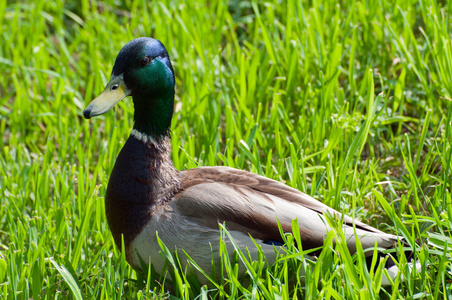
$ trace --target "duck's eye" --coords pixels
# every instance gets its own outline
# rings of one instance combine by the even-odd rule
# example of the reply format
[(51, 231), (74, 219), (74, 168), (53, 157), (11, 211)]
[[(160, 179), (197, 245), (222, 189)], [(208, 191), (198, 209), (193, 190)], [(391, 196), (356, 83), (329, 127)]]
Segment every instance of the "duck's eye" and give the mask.
[(142, 58), (140, 62), (141, 66), (147, 66), (145, 65), (149, 64), (150, 60), (150, 58), (146, 56)]

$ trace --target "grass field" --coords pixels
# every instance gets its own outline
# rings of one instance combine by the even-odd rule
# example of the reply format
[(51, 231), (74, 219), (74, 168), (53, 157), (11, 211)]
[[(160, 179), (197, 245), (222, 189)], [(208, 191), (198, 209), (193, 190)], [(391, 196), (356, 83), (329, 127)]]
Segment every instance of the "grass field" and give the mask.
[[(452, 295), (451, 117), (452, 79), (452, 1), (359, 1), (355, 0), (333, 1), (277, 1), (255, 2), (214, 0), (196, 3), (180, 1), (33, 1), (16, 2), (0, 0), (0, 199), (0, 294), (2, 299), (138, 299), (152, 298), (286, 299), (291, 298), (359, 299), (383, 298), (402, 299), (450, 299)], [(288, 236), (287, 252), (275, 266), (265, 269), (264, 260), (247, 263), (249, 278), (244, 280), (236, 275), (236, 260), (246, 260), (246, 251), (230, 261), (225, 257), (224, 280), (207, 287), (200, 287), (192, 275), (177, 267), (177, 258), (167, 265), (176, 279), (171, 294), (167, 293), (169, 285), (152, 270), (146, 274), (137, 274), (127, 263), (114, 244), (105, 219), (103, 196), (116, 156), (131, 131), (133, 110), (130, 98), (123, 101), (110, 113), (89, 121), (82, 118), (82, 109), (101, 91), (108, 80), (117, 53), (126, 42), (138, 36), (153, 36), (166, 45), (176, 72), (176, 111), (172, 125), (173, 164), (180, 170), (209, 165), (226, 165), (265, 175), (305, 192), (325, 203), (384, 231), (401, 235), (416, 249), (415, 256), (422, 266), (421, 272), (411, 272), (403, 258), (400, 263), (400, 274), (390, 287), (381, 287), (381, 264), (368, 271), (363, 264), (363, 251), (352, 257), (345, 249), (340, 232), (331, 232), (318, 262), (310, 262), (293, 246), (295, 237)], [(305, 285), (296, 281), (297, 275), (304, 268), (307, 273)], [(339, 241), (333, 247), (332, 238)]]

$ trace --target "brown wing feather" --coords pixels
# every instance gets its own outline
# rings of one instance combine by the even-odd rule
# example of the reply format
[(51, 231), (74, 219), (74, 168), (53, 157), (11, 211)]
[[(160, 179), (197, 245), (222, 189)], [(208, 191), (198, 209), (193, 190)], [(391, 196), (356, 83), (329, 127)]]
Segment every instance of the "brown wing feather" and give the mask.
[[(182, 213), (198, 222), (210, 227), (217, 227), (219, 222), (226, 222), (228, 227), (232, 230), (239, 230), (265, 241), (272, 240), (282, 242), (277, 223), (278, 218), (284, 232), (291, 232), (291, 218), (282, 215), (275, 205), (275, 199), (279, 200), (278, 205), (287, 204), (292, 208), (300, 210), (299, 218), (309, 211), (309, 218), (314, 218), (317, 214), (322, 215), (327, 213), (344, 220), (344, 224), (351, 226), (355, 225), (357, 229), (378, 235), (378, 241), (382, 242), (384, 248), (394, 243), (395, 237), (384, 233), (370, 226), (360, 222), (338, 212), (307, 195), (274, 180), (248, 172), (226, 167), (203, 167), (181, 172), (181, 190), (175, 195), (174, 200)], [(308, 249), (322, 246), (325, 235), (325, 225), (321, 229), (305, 221), (303, 226), (299, 226), (304, 249)], [(373, 238), (368, 241), (373, 247)]]

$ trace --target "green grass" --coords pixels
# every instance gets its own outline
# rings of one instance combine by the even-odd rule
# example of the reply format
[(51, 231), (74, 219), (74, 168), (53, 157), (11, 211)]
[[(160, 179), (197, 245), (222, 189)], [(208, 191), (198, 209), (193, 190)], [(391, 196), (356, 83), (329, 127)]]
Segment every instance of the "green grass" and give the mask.
[[(283, 2), (207, 1), (203, 3), (185, 3), (181, 1), (42, 1), (7, 2), (0, 0), (0, 202), (0, 295), (5, 299), (140, 299), (153, 297), (287, 299), (292, 297), (338, 299), (371, 298), (439, 299), (452, 297), (452, 216), (451, 183), (452, 88), (451, 1), (341, 1)], [(378, 263), (368, 271), (363, 265), (363, 253), (352, 256), (346, 251), (340, 231), (331, 231), (319, 260), (312, 262), (293, 246), (297, 236), (287, 236), (287, 251), (274, 266), (267, 268), (264, 256), (258, 261), (249, 261), (243, 248), (232, 258), (222, 255), (224, 279), (206, 288), (199, 285), (192, 275), (179, 267), (178, 258), (165, 251), (170, 260), (168, 268), (176, 279), (171, 294), (166, 294), (170, 283), (152, 270), (144, 275), (132, 270), (114, 244), (105, 219), (103, 196), (116, 156), (132, 128), (132, 103), (127, 99), (107, 115), (88, 121), (83, 119), (82, 110), (103, 88), (108, 79), (117, 53), (126, 42), (138, 36), (153, 36), (166, 45), (175, 69), (177, 86), (176, 111), (172, 126), (173, 161), (179, 170), (209, 165), (226, 165), (265, 175), (305, 192), (325, 203), (384, 231), (402, 235), (416, 249), (415, 256), (423, 266), (420, 274), (410, 272), (402, 257), (399, 276), (390, 288), (380, 286), (382, 270)], [(237, 262), (247, 265), (248, 278), (237, 277)], [(296, 280), (303, 269), (306, 273), (306, 284)]]

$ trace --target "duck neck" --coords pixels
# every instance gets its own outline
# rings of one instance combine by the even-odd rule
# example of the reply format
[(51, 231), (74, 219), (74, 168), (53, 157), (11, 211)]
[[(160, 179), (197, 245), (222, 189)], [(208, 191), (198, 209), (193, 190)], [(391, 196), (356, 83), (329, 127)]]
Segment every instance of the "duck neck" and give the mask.
[(169, 130), (168, 130), (167, 134), (163, 134), (158, 136), (156, 135), (151, 135), (141, 132), (134, 127), (131, 133), (131, 137), (141, 142), (146, 149), (151, 152), (147, 155), (146, 159), (157, 160), (157, 161), (162, 160), (172, 163), (171, 156), (171, 144)]
[(133, 96), (134, 110), (134, 130), (153, 138), (157, 142), (170, 136), (170, 129), (174, 103), (174, 90), (170, 90), (165, 93), (162, 93), (158, 95), (137, 94)]
[[(175, 184), (172, 179), (177, 172), (173, 164), (171, 157), (171, 151), (170, 128), (173, 110), (174, 96), (174, 90), (154, 96), (147, 94), (134, 94), (133, 100), (135, 109), (134, 120), (135, 121), (131, 136), (142, 143), (144, 151), (142, 157), (145, 169), (151, 172), (147, 176), (157, 178), (165, 178), (165, 182), (169, 185)], [(163, 195), (158, 195), (160, 190), (164, 190), (170, 186), (159, 186), (157, 179), (154, 184), (154, 191), (155, 197), (159, 198)]]

